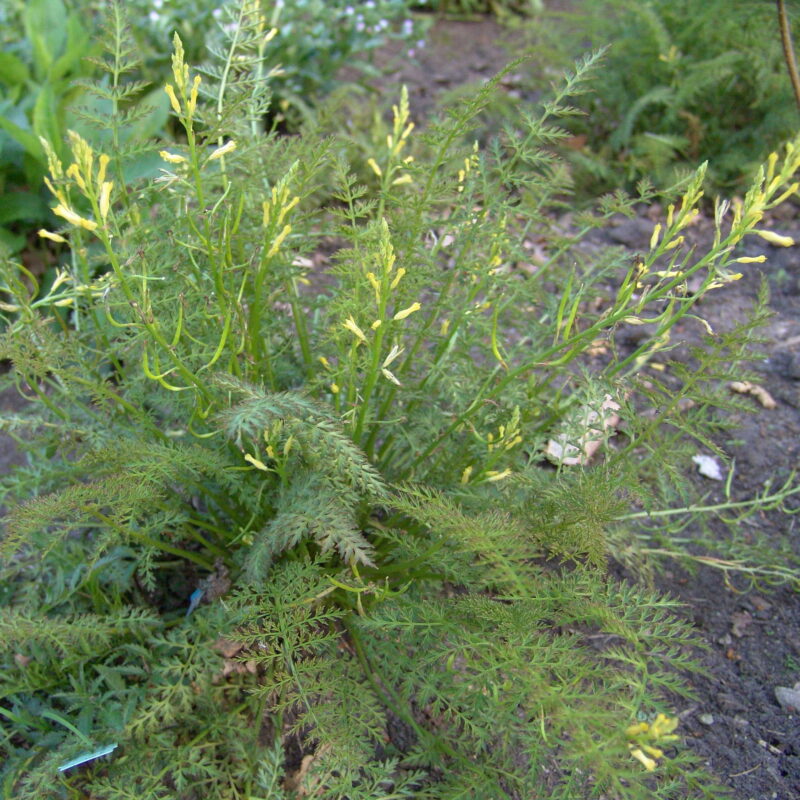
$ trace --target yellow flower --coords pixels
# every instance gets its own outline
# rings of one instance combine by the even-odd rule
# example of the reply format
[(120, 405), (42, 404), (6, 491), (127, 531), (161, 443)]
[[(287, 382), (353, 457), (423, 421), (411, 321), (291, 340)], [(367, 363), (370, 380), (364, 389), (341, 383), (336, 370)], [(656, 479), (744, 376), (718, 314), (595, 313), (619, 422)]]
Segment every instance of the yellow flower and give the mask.
[(274, 256), (278, 251), (281, 245), (292, 229), (290, 225), (286, 225), (274, 240), (272, 245), (267, 253), (266, 258), (268, 259)]
[(641, 721), (643, 722), (636, 723), (630, 726), (626, 730), (626, 736), (629, 738), (633, 738), (639, 735), (648, 731), (650, 727), (647, 722)]
[(63, 218), (72, 224), (90, 231), (93, 231), (98, 227), (96, 222), (83, 218), (71, 209), (63, 204), (60, 204), (52, 209), (53, 213)]
[(70, 281), (70, 277), (68, 273), (64, 270), (56, 270), (56, 277), (52, 284), (50, 288), (50, 294), (54, 293), (60, 286)]
[(420, 302), (415, 302), (410, 306), (396, 313), (393, 318), (394, 321), (399, 321), (406, 318), (416, 311), (420, 310), (421, 306)]
[(653, 739), (662, 739), (667, 738), (673, 741), (679, 737), (671, 735), (678, 725), (679, 721), (677, 717), (671, 718), (660, 712), (654, 721), (650, 726), (650, 731), (652, 735)]
[(262, 471), (269, 471), (268, 467), (261, 461), (257, 458), (249, 454), (245, 454), (244, 459), (258, 469)]
[(110, 208), (110, 197), (113, 186), (113, 182), (103, 182), (98, 202), (100, 214), (102, 221), (105, 222)]
[(756, 230), (752, 231), (768, 242), (776, 246), (789, 247), (795, 244), (794, 239), (788, 236), (781, 235), (771, 231), (763, 230)]
[(393, 290), (395, 289), (403, 277), (406, 273), (406, 269), (402, 267), (398, 269), (396, 274), (390, 285), (390, 289)]
[(67, 243), (67, 241), (64, 237), (59, 234), (48, 231), (44, 229), (40, 229), (38, 232), (39, 237), (53, 241), (59, 243)]
[(403, 353), (405, 348), (399, 346), (395, 344), (392, 347), (389, 353), (383, 362), (382, 367), (386, 368), (399, 356)]
[(171, 84), (166, 84), (164, 89), (168, 96), (170, 101), (171, 106), (173, 110), (179, 117), (182, 113), (179, 101)]
[(487, 471), (486, 475), (489, 482), (494, 482), (502, 480), (512, 474), (512, 471), (509, 467), (501, 472), (495, 471)]
[(382, 171), (380, 167), (377, 163), (374, 158), (368, 158), (367, 163), (378, 177), (382, 177)]
[(105, 154), (101, 154), (99, 158), (99, 166), (97, 176), (97, 186), (102, 188), (102, 185), (105, 181), (107, 167), (110, 161), (109, 156)]
[(184, 156), (176, 154), (171, 153), (165, 150), (160, 150), (159, 154), (161, 158), (169, 163), (183, 163), (187, 160)]
[(66, 172), (66, 176), (73, 179), (84, 194), (87, 192), (87, 187), (80, 173), (77, 163), (72, 163)]
[(392, 372), (385, 368), (382, 368), (381, 371), (384, 377), (391, 382), (398, 386), (403, 386), (400, 382)]
[(637, 748), (631, 749), (631, 755), (642, 763), (646, 770), (650, 772), (654, 771), (657, 765), (655, 761), (644, 754), (641, 749)]
[(659, 222), (655, 227), (652, 234), (650, 242), (650, 250), (655, 249), (662, 227)]
[(234, 140), (229, 140), (227, 143), (219, 147), (212, 152), (208, 159), (209, 162), (220, 158), (236, 149), (237, 145)]
[(202, 79), (200, 75), (196, 75), (193, 81), (193, 84), (190, 93), (190, 97), (187, 105), (188, 115), (193, 117), (196, 107), (198, 96), (199, 87)]
[(367, 339), (365, 335), (358, 325), (357, 325), (352, 316), (350, 316), (343, 324), (343, 326), (354, 334), (357, 338), (367, 344)]
[(369, 272), (365, 275), (372, 286), (375, 292), (376, 297), (376, 301), (379, 302), (380, 300), (381, 287), (379, 282), (373, 272)]
[(673, 733), (679, 722), (677, 717), (670, 718), (660, 712), (652, 723), (642, 721), (629, 726), (626, 730), (626, 738), (634, 740), (629, 743), (630, 754), (639, 761), (647, 771), (654, 771), (657, 765), (656, 759), (664, 758), (664, 752), (652, 744), (669, 742), (679, 739)]

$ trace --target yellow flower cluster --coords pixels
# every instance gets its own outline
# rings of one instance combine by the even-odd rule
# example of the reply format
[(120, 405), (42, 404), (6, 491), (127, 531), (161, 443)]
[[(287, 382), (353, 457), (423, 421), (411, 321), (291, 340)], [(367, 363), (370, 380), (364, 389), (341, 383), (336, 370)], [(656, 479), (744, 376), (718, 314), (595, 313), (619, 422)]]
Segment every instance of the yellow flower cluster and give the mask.
[(407, 87), (402, 86), (400, 105), (393, 105), (393, 130), (386, 138), (386, 162), (383, 168), (374, 157), (367, 158), (366, 163), (377, 177), (383, 180), (385, 186), (395, 186), (409, 184), (414, 181), (407, 172), (394, 178), (396, 172), (413, 161), (413, 155), (401, 159), (401, 152), (406, 145), (409, 137), (415, 126), (413, 122), (409, 121), (410, 114)]
[(477, 139), (473, 145), (473, 153), (469, 156), (464, 158), (464, 168), (458, 171), (458, 189), (459, 193), (463, 192), (466, 180), (471, 171), (479, 165), (479, 154), (478, 156), (479, 146)]
[[(190, 121), (194, 115), (198, 98), (199, 89), (202, 79), (200, 75), (196, 75), (192, 82), (191, 88), (189, 88), (189, 66), (185, 64), (183, 44), (180, 38), (176, 32), (173, 39), (174, 51), (172, 58), (172, 68), (175, 85), (167, 83), (164, 88), (173, 110), (177, 116)], [(174, 87), (177, 87), (177, 94)]]
[(647, 771), (654, 771), (657, 765), (656, 759), (664, 758), (664, 751), (655, 745), (660, 744), (665, 744), (675, 741), (680, 737), (672, 733), (678, 726), (678, 717), (670, 718), (660, 712), (654, 721), (649, 723), (643, 721), (630, 726), (626, 730), (626, 737), (630, 740), (628, 745), (632, 756), (642, 764)]
[(262, 203), (263, 215), (262, 223), (267, 232), (267, 236), (272, 239), (265, 258), (270, 259), (277, 253), (287, 236), (291, 233), (292, 227), (288, 224), (284, 224), (285, 218), (300, 201), (298, 196), (291, 197), (291, 193), (289, 189), (289, 184), (298, 164), (294, 163), (284, 177), (271, 189), (271, 198)]
[(518, 444), (522, 442), (522, 438), (520, 434), (520, 410), (517, 405), (512, 413), (511, 418), (506, 425), (501, 424), (498, 428), (497, 435), (491, 432), (487, 436), (486, 442), (488, 451), (491, 452), (496, 449), (510, 450)]
[[(78, 134), (73, 131), (67, 131), (74, 160), (64, 172), (60, 161), (45, 139), (41, 140), (47, 154), (50, 174), (54, 182), (63, 177), (67, 184), (75, 187), (91, 203), (96, 219), (85, 218), (76, 212), (69, 201), (66, 192), (56, 187), (47, 176), (44, 180), (48, 188), (58, 201), (57, 205), (52, 208), (53, 213), (75, 226), (93, 232), (98, 229), (98, 217), (102, 225), (106, 224), (111, 205), (111, 195), (114, 183), (106, 179), (110, 157), (104, 154), (99, 155), (95, 172), (95, 154), (92, 147)], [(38, 236), (57, 242), (65, 242), (64, 237), (41, 228)]]

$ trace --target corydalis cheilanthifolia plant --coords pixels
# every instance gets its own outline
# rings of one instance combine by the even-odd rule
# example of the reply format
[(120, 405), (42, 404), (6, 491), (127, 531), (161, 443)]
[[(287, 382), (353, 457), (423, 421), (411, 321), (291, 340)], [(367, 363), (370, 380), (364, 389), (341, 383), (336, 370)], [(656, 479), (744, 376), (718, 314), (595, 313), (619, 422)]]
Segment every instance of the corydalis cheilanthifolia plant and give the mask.
[[(501, 75), (416, 139), (404, 91), (387, 130), (363, 154), (347, 139), (313, 130), (293, 139), (251, 138), (247, 97), (207, 96), (176, 44), (169, 98), (186, 138), (163, 150), (164, 175), (119, 203), (108, 159), (73, 134), (73, 163), (64, 167), (50, 151), (50, 181), (65, 228), (43, 236), (69, 241), (70, 261), (45, 292), (19, 264), (4, 266), (7, 324), (0, 352), (14, 363), (9, 380), (39, 403), (5, 423), (33, 431), (29, 465), (6, 483), (6, 497), (15, 501), (3, 540), (2, 711), (14, 734), (4, 740), (4, 780), (20, 798), (86, 793), (105, 798), (222, 796), (413, 797), (644, 797), (704, 796), (709, 781), (674, 744), (665, 691), (686, 691), (674, 668), (691, 668), (689, 630), (672, 615), (673, 601), (605, 579), (601, 568), (630, 502), (626, 490), (649, 479), (633, 457), (616, 464), (612, 453), (594, 468), (543, 465), (546, 442), (558, 432), (580, 443), (574, 408), (611, 394), (631, 418), (630, 441), (660, 464), (671, 455), (671, 405), (659, 425), (636, 423), (631, 399), (641, 367), (666, 348), (676, 323), (694, 313), (697, 299), (736, 278), (733, 248), (787, 192), (800, 158), (795, 144), (768, 165), (742, 203), (717, 205), (718, 238), (705, 254), (685, 249), (681, 236), (698, 208), (702, 171), (688, 183), (640, 261), (623, 266), (612, 254), (595, 264), (577, 263), (546, 215), (560, 184), (559, 166), (537, 145), (562, 136), (553, 121), (593, 64), (587, 59), (524, 135), (484, 150), (461, 144)], [(590, 378), (575, 378), (588, 348), (626, 321), (651, 323), (655, 332)], [(533, 234), (548, 242), (547, 261), (531, 276), (510, 269)], [(621, 273), (616, 292), (602, 310), (586, 303), (591, 287)], [(628, 202), (618, 197), (584, 227), (602, 223)], [(544, 566), (551, 554), (574, 562), (571, 568)], [(711, 391), (697, 379), (687, 389), (695, 397)], [(86, 767), (58, 768), (101, 751)], [(777, 577), (797, 579), (786, 565)]]

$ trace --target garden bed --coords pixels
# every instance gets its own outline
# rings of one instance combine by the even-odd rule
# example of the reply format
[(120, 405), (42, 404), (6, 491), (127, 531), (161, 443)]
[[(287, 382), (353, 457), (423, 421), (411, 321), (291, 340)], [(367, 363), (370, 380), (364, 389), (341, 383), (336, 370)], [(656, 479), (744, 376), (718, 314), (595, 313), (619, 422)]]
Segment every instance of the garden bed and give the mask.
[[(732, 574), (728, 583), (719, 569), (703, 565), (692, 575), (668, 561), (654, 579), (657, 589), (675, 595), (685, 604), (681, 613), (692, 622), (709, 647), (702, 659), (708, 674), (689, 677), (696, 696), (692, 701), (675, 699), (675, 711), (681, 720), (680, 730), (722, 783), (731, 787), (737, 800), (787, 800), (800, 794), (800, 733), (797, 710), (779, 703), (774, 690), (800, 682), (800, 595), (782, 587), (773, 592), (748, 590), (742, 577)], [(766, 263), (748, 265), (742, 278), (705, 297), (698, 311), (713, 329), (720, 332), (746, 320), (756, 300), (762, 278), (769, 283), (773, 316), (761, 330), (763, 356), (753, 363), (757, 382), (775, 401), (774, 407), (763, 407), (757, 395), (748, 396), (752, 411), (727, 412), (733, 427), (715, 441), (735, 462), (734, 499), (749, 497), (761, 491), (766, 479), (786, 477), (800, 463), (800, 267), (796, 247), (778, 248), (758, 240), (742, 245), (741, 256), (768, 255)], [(514, 39), (492, 20), (469, 22), (437, 22), (415, 62), (392, 47), (378, 57), (393, 66), (378, 88), (389, 97), (398, 97), (400, 84), (408, 84), (412, 118), (422, 127), (444, 92), (454, 96), (465, 82), (480, 83), (501, 69), (509, 59), (509, 50), (497, 41)], [(579, 246), (586, 259), (608, 247), (624, 248), (631, 258), (647, 250), (655, 222), (664, 210), (641, 205), (632, 219), (620, 217), (613, 226), (593, 232)], [(656, 361), (654, 376), (669, 382), (670, 362), (690, 359), (689, 345), (701, 345), (705, 331), (700, 322), (690, 320), (675, 329), (672, 344)], [(794, 204), (785, 202), (764, 221), (762, 226), (800, 241), (800, 217)], [(793, 527), (795, 518), (770, 511), (749, 522), (767, 537)], [(690, 461), (685, 470), (711, 503), (723, 500), (723, 483), (701, 476)], [(705, 253), (714, 234), (711, 222), (702, 216), (686, 234)], [(497, 89), (510, 104), (527, 102), (533, 98), (521, 91), (512, 73)], [(616, 345), (622, 353), (636, 349), (639, 327), (627, 324), (616, 332)], [(6, 470), (20, 461), (9, 438), (0, 439), (0, 467)], [(20, 408), (19, 400), (2, 395), (3, 409)], [(568, 213), (553, 221), (566, 231), (573, 222)], [(625, 580), (630, 577), (619, 564), (610, 567)], [(536, 270), (535, 260), (525, 268)]]

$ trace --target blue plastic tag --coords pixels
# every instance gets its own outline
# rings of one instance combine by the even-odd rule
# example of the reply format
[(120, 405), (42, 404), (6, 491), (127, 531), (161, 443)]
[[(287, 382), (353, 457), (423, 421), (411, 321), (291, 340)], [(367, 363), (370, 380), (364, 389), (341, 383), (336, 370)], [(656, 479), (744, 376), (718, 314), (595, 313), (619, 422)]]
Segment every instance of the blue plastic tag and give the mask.
[(187, 617), (198, 607), (203, 597), (204, 590), (198, 587), (190, 596), (190, 600), (188, 609), (186, 613)]
[(64, 771), (109, 754), (117, 748), (117, 743), (113, 743), (90, 753), (82, 754), (58, 767), (58, 771)]

